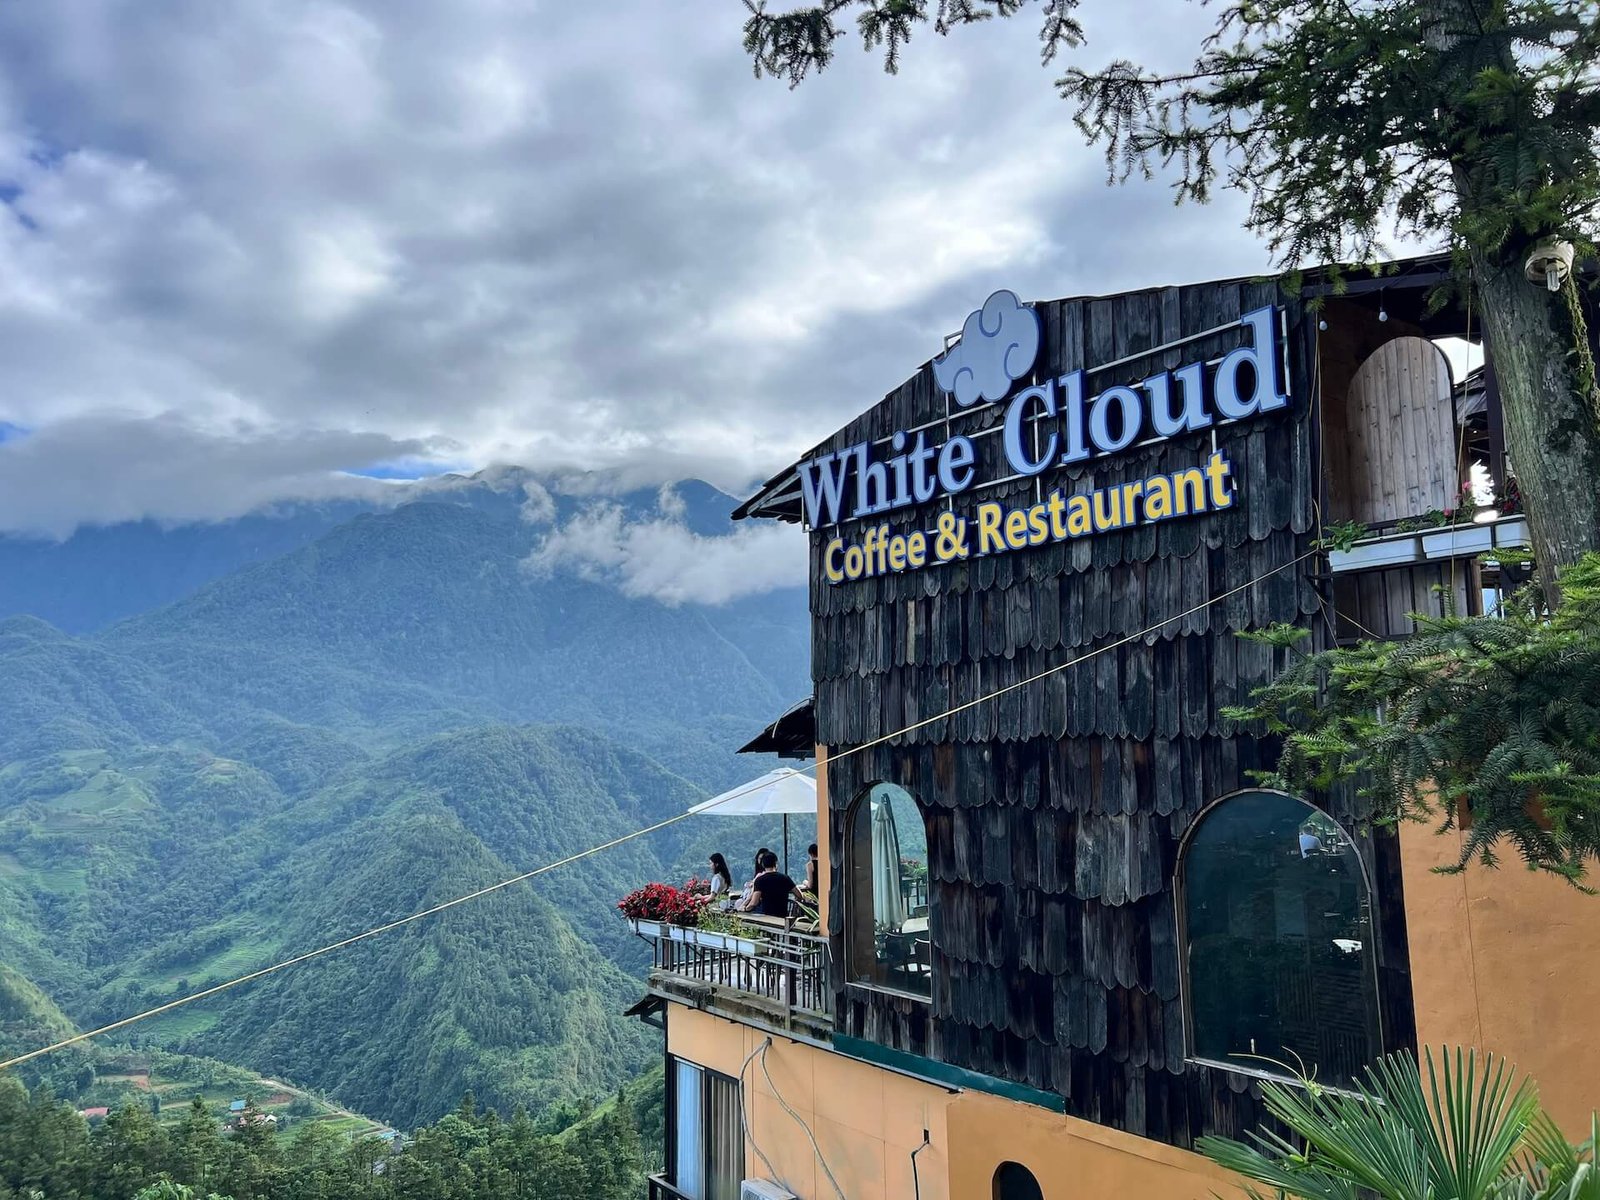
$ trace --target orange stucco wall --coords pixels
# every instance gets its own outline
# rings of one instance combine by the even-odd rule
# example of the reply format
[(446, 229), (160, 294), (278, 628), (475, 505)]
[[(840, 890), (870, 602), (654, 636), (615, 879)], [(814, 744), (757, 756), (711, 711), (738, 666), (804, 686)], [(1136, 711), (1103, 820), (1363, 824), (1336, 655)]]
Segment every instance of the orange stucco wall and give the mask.
[(1595, 1034), (1594, 1005), (1600, 990), (1600, 897), (1585, 895), (1556, 878), (1524, 869), (1509, 858), (1494, 871), (1474, 865), (1461, 875), (1438, 875), (1431, 868), (1457, 862), (1462, 839), (1458, 833), (1438, 835), (1426, 826), (1408, 825), (1401, 830), (1404, 893), (1419, 1044), (1431, 1046), (1469, 1046), (1503, 1055), (1537, 1081), (1543, 1104), (1572, 1137), (1587, 1137), (1591, 1110), (1600, 1106), (1600, 1038)]
[[(907, 1200), (919, 1191), (924, 1200), (990, 1200), (995, 1170), (1007, 1160), (1023, 1163), (1038, 1177), (1046, 1200), (1202, 1200), (1215, 1194), (1232, 1195), (1232, 1177), (1198, 1156), (985, 1093), (953, 1092), (818, 1048), (771, 1035), (763, 1071), (759, 1054), (743, 1072), (750, 1136), (773, 1164), (770, 1172), (747, 1140), (747, 1174), (776, 1179), (803, 1200), (837, 1200), (803, 1126), (778, 1103), (779, 1095), (810, 1130), (848, 1200)], [(672, 1004), (668, 1010), (668, 1048), (674, 1054), (734, 1077), (769, 1036), (763, 1031)], [(925, 1140), (928, 1147), (917, 1154), (914, 1186), (911, 1155)]]

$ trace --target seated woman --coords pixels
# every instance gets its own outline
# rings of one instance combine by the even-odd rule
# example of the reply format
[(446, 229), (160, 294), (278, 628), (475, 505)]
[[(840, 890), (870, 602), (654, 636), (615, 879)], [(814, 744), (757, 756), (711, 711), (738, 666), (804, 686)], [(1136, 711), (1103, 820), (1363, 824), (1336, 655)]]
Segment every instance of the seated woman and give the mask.
[(727, 903), (732, 886), (731, 874), (724, 856), (714, 852), (709, 856), (711, 893), (714, 902), (720, 905)]
[(760, 875), (764, 858), (772, 852), (763, 846), (756, 853), (754, 861), (752, 875), (747, 881), (740, 895), (729, 902), (725, 907), (725, 911), (750, 911), (752, 899), (754, 895), (754, 884), (756, 877)]

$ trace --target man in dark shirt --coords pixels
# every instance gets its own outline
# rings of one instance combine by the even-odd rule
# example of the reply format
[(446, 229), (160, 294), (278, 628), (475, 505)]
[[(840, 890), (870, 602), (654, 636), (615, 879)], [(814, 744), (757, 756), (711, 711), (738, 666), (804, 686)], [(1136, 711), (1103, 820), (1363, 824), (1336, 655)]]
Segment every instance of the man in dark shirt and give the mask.
[(769, 852), (759, 859), (760, 871), (751, 882), (752, 895), (744, 910), (771, 917), (787, 918), (789, 910), (789, 898), (797, 889), (795, 882), (787, 875), (777, 870), (777, 856)]

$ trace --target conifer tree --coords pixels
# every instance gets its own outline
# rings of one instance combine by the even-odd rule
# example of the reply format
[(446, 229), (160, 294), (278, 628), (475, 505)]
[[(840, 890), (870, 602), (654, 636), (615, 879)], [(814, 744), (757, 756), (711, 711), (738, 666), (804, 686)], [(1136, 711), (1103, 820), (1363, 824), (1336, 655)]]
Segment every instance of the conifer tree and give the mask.
[(224, 1146), (217, 1122), (202, 1099), (197, 1096), (192, 1101), (181, 1122), (171, 1135), (171, 1171), (177, 1181), (204, 1193), (209, 1183), (220, 1169), (224, 1154)]
[(143, 1188), (159, 1181), (166, 1167), (169, 1153), (166, 1135), (145, 1106), (128, 1104), (112, 1112), (93, 1134), (93, 1194), (100, 1200), (130, 1200)]
[[(1564, 605), (1547, 615), (1531, 587), (1508, 601), (1497, 616), (1419, 618), (1416, 635), (1400, 641), (1373, 641), (1305, 656), (1252, 697), (1250, 704), (1224, 710), (1224, 715), (1285, 738), (1279, 765), (1262, 782), (1298, 793), (1354, 781), (1366, 788), (1378, 820), (1433, 819), (1444, 830), (1465, 826), (1458, 871), (1474, 858), (1491, 867), (1506, 842), (1528, 866), (1557, 874), (1581, 886), (1590, 862), (1600, 856), (1600, 554), (1591, 554), (1563, 573)], [(1304, 629), (1283, 626), (1242, 636), (1289, 648), (1307, 636)]]
[[(1580, 259), (1592, 250), (1600, 193), (1600, 98), (1593, 67), (1600, 54), (1600, 5), (1587, 0), (1237, 0), (1220, 9), (1216, 26), (1190, 64), (1171, 71), (1118, 60), (1099, 70), (1068, 67), (1056, 83), (1086, 137), (1103, 144), (1113, 180), (1174, 168), (1178, 200), (1204, 202), (1219, 185), (1243, 191), (1250, 203), (1248, 222), (1285, 266), (1371, 262), (1390, 227), (1452, 249), (1458, 283), (1473, 290), (1501, 388), (1508, 450), (1527, 504), (1537, 564), (1552, 602), (1557, 569), (1600, 547), (1600, 395), (1577, 271), (1557, 293), (1528, 282), (1523, 271), (1530, 250), (1549, 238), (1573, 242)], [(1042, 13), (1041, 50), (1047, 64), (1085, 39), (1069, 0), (825, 0), (771, 10), (767, 0), (746, 0), (745, 45), (758, 71), (797, 83), (830, 63), (853, 15), (860, 41), (894, 72), (913, 33), (926, 27), (945, 35), (989, 18)]]

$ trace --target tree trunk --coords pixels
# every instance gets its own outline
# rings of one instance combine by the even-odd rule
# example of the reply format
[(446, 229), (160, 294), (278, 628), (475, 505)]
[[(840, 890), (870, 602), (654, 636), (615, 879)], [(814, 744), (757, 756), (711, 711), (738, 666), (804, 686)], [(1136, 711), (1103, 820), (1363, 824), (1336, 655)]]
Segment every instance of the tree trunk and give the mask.
[(1564, 296), (1525, 279), (1520, 255), (1486, 255), (1473, 250), (1471, 255), (1481, 304), (1483, 329), (1500, 387), (1508, 455), (1526, 507), (1539, 579), (1552, 606), (1558, 600), (1555, 573), (1586, 552), (1600, 550), (1600, 430), (1590, 383), (1581, 378), (1575, 347), (1588, 331), (1576, 329)]

